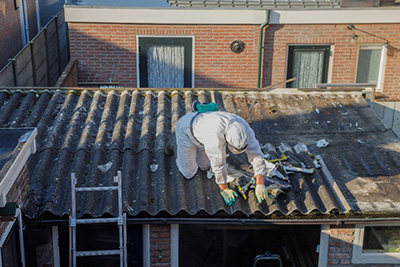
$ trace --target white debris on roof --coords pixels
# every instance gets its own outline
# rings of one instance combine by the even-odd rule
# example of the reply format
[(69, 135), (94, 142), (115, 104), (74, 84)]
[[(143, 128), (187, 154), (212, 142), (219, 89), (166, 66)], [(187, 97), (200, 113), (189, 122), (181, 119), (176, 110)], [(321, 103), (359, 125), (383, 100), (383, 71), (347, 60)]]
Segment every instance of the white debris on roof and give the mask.
[(318, 141), (317, 142), (316, 146), (321, 148), (322, 147), (327, 147), (329, 144), (329, 142), (324, 139), (322, 139)]
[(99, 165), (98, 168), (98, 169), (104, 173), (108, 171), (111, 167), (112, 166), (112, 162), (111, 161), (103, 165)]
[(157, 170), (159, 165), (157, 164), (151, 164), (150, 167), (151, 171), (154, 172)]

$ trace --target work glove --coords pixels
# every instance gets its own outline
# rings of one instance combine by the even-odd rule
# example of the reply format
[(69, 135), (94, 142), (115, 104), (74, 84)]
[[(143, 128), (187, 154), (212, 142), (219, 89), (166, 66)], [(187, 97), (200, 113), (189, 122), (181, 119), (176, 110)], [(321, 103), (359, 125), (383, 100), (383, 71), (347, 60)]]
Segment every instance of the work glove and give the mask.
[(268, 197), (268, 193), (264, 184), (258, 184), (256, 185), (256, 189), (255, 191), (256, 197), (259, 203), (263, 203), (261, 202), (266, 199)]
[(237, 193), (234, 190), (227, 188), (220, 192), (225, 202), (228, 206), (231, 206), (235, 201), (235, 197), (238, 197)]

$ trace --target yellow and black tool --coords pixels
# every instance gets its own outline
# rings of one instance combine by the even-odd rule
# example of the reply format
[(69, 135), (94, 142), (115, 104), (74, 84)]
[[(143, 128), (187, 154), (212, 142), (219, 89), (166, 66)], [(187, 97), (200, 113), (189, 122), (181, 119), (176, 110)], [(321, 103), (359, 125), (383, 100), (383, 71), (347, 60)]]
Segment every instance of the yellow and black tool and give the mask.
[(287, 156), (284, 154), (283, 153), (281, 157), (282, 158), (269, 160), (267, 161), (271, 163), (283, 161), (287, 160)]

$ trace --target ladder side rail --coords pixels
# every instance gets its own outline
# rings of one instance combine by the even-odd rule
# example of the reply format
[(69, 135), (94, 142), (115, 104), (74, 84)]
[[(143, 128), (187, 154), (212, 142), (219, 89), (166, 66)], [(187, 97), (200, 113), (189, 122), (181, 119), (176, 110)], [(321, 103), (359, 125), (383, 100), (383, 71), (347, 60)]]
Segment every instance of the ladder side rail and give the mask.
[(71, 176), (71, 215), (72, 213), (70, 225), (71, 225), (72, 238), (71, 243), (72, 241), (72, 267), (76, 267), (77, 266), (76, 255), (77, 248), (76, 247), (76, 180), (75, 173), (72, 173)]
[(124, 228), (123, 226), (122, 209), (122, 188), (121, 175), (121, 171), (119, 171), (117, 172), (118, 192), (118, 218), (119, 236), (119, 240), (120, 260), (120, 266), (123, 267), (124, 267), (124, 251), (123, 236), (123, 232)]
[(123, 214), (124, 226), (123, 224), (124, 232), (123, 230), (124, 234), (124, 238), (123, 242), (124, 246), (124, 266), (126, 267), (128, 266), (127, 261), (127, 214), (125, 213)]
[(72, 248), (73, 250), (72, 243), (72, 231), (71, 222), (72, 218), (70, 214), (69, 219), (69, 267), (72, 267)]

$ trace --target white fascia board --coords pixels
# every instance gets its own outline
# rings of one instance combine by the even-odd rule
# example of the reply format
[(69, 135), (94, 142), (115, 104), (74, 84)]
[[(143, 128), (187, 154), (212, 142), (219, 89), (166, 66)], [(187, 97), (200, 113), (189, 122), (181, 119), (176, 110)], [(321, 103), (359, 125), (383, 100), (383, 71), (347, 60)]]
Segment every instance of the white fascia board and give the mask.
[[(97, 23), (120, 23), (143, 24), (191, 24), (210, 25), (214, 24), (219, 25), (258, 25), (265, 22), (268, 10), (246, 10), (236, 9), (232, 10), (222, 9), (185, 9), (163, 8), (140, 8), (118, 7), (105, 7), (77, 6), (65, 5), (65, 21), (70, 22)], [(360, 9), (356, 10), (352, 9), (314, 10), (272, 10), (270, 14), (270, 24), (328, 24), (371, 23), (400, 23), (400, 9), (375, 9)]]
[(200, 24), (204, 25), (217, 24), (231, 24), (235, 25), (246, 24), (262, 24), (266, 19), (266, 11), (262, 10), (210, 10), (198, 9), (194, 10), (182, 9), (131, 8), (87, 7), (65, 6), (65, 18), (66, 22), (108, 23), (121, 23), (144, 24)]
[(21, 171), (28, 159), (30, 155), (36, 153), (36, 143), (35, 139), (37, 134), (37, 130), (35, 127), (32, 131), (30, 136), (24, 145), (5, 176), (0, 183), (0, 207), (4, 207), (7, 203), (6, 198), (7, 194), (10, 190)]
[(400, 23), (400, 9), (380, 9), (368, 10), (364, 9), (360, 10), (348, 9), (335, 9), (333, 10), (312, 10), (296, 11), (292, 10), (278, 11), (272, 11), (271, 13), (270, 24), (346, 24), (355, 23), (359, 24), (366, 23)]

